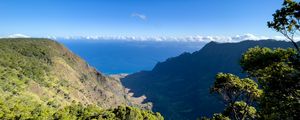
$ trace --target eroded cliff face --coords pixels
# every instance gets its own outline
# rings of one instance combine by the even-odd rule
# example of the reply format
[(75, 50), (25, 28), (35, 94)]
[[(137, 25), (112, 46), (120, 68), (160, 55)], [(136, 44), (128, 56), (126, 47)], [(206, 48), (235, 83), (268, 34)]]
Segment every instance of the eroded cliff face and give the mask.
[(151, 108), (151, 104), (142, 104), (142, 102), (136, 102), (132, 96), (125, 90), (119, 79), (106, 76), (99, 72), (94, 68), (90, 66), (83, 60), (79, 57), (60, 44), (54, 41), (46, 39), (29, 39), (20, 38), (16, 39), (0, 39), (0, 93), (5, 94), (5, 96), (13, 95), (24, 96), (29, 96), (41, 102), (57, 104), (55, 106), (63, 106), (68, 105), (73, 102), (79, 102), (85, 104), (96, 104), (103, 108), (113, 108), (122, 105), (128, 105), (143, 108)]

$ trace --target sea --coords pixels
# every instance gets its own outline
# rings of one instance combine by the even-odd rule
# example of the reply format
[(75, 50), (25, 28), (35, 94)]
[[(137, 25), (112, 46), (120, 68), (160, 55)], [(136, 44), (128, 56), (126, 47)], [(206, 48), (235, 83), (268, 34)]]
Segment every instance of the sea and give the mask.
[(90, 65), (94, 67), (99, 71), (103, 73), (108, 75), (113, 74), (129, 74), (141, 71), (153, 70), (152, 69), (158, 62), (162, 62), (171, 57), (175, 57), (185, 52), (193, 52), (201, 49), (206, 43), (204, 42), (194, 42), (172, 41), (145, 41), (107, 40), (84, 40), (86, 39), (78, 40), (79, 39), (73, 40), (69, 40), (61, 39), (57, 41), (61, 43), (66, 47), (69, 48), (72, 52), (76, 54), (85, 60)]

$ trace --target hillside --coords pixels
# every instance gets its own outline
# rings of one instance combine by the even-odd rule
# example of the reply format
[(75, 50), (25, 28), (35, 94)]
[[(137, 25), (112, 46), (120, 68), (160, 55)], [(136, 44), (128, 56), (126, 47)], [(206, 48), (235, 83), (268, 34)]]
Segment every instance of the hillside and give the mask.
[(216, 74), (220, 72), (238, 74), (236, 75), (244, 76), (239, 65), (239, 60), (244, 52), (249, 48), (256, 46), (275, 48), (280, 47), (284, 48), (288, 47), (292, 47), (290, 43), (282, 41), (266, 40), (259, 41), (245, 41), (237, 43), (222, 43), (210, 42), (200, 50), (193, 53), (184, 53), (178, 57), (170, 58), (163, 62), (157, 64), (152, 71), (144, 71), (132, 74), (123, 79), (122, 80), (123, 84), (138, 95), (146, 94), (147, 100), (153, 102), (153, 111), (160, 111), (167, 119), (174, 120), (193, 120), (200, 116), (211, 116), (213, 113), (222, 111), (224, 107), (223, 103), (215, 96), (209, 93), (209, 89), (212, 85)]
[[(137, 107), (145, 109), (150, 109), (150, 104), (141, 104), (138, 102), (133, 102), (132, 98), (127, 92), (118, 79), (105, 76), (89, 65), (83, 60), (58, 43), (54, 41), (46, 39), (33, 39), (17, 38), (15, 39), (0, 39), (0, 93), (1, 97), (0, 102), (0, 119), (14, 117), (21, 118), (31, 113), (29, 112), (37, 109), (47, 108), (44, 112), (43, 115), (50, 111), (48, 108), (59, 109), (78, 103), (85, 106), (90, 105), (94, 105), (103, 109), (112, 109), (124, 105)], [(121, 108), (127, 110), (132, 108)], [(33, 108), (38, 105), (40, 107)]]

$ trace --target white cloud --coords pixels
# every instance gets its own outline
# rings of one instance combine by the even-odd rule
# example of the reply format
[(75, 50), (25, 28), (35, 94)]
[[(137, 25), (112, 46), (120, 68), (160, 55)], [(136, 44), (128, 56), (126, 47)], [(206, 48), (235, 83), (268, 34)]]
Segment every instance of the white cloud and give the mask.
[(45, 38), (56, 40), (58, 38), (55, 36), (51, 36), (49, 35)]
[(29, 38), (31, 37), (23, 34), (11, 34), (13, 35), (3, 36), (5, 37), (0, 37), (1, 38)]
[(257, 36), (252, 34), (246, 33), (248, 34), (241, 35), (237, 35), (231, 38), (233, 40), (258, 40), (267, 39), (271, 39), (269, 37), (263, 36)]
[(137, 13), (132, 13), (131, 15), (132, 17), (136, 17), (142, 20), (147, 20), (147, 16), (143, 14)]
[[(112, 40), (131, 41), (171, 41), (190, 42), (208, 42), (212, 41), (221, 42), (237, 42), (245, 40), (264, 40), (268, 39), (281, 40), (287, 40), (282, 36), (272, 36), (274, 37), (261, 36), (250, 34), (249, 33), (247, 34), (231, 36), (204, 36), (200, 35), (188, 36), (174, 37), (176, 36), (95, 36), (77, 37), (67, 37), (64, 39), (79, 39), (98, 40)], [(300, 40), (300, 38), (295, 38), (296, 40)]]
[[(267, 39), (282, 40), (288, 40), (283, 36), (274, 36), (270, 37), (264, 36), (255, 35), (247, 33), (247, 34), (231, 36), (204, 36), (200, 35), (188, 36), (142, 36), (124, 36), (126, 35), (120, 36), (96, 36), (98, 35), (90, 36), (68, 36), (64, 37), (50, 36), (43, 37), (46, 38), (57, 40), (63, 39), (70, 40), (106, 40), (125, 41), (169, 41), (188, 42), (208, 42), (212, 41), (221, 42), (237, 42), (245, 40), (263, 40)], [(5, 36), (0, 38), (31, 38), (31, 37), (26, 35), (20, 34), (13, 34), (11, 35)], [(300, 37), (295, 37), (295, 41), (300, 41)]]

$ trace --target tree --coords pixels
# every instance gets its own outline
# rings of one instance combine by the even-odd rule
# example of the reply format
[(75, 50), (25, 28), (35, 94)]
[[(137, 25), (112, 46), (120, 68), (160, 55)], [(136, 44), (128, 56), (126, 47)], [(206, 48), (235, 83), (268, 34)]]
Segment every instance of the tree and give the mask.
[(259, 101), (260, 116), (264, 119), (295, 119), (300, 117), (300, 72), (299, 65), (300, 67), (299, 58), (296, 49), (280, 49), (280, 48), (273, 50), (269, 48), (262, 48), (256, 47), (248, 50), (242, 58), (241, 65), (244, 71), (250, 76), (256, 79), (264, 92), (261, 97)]
[(217, 120), (226, 119), (228, 118), (237, 120), (250, 119), (268, 119), (272, 120), (287, 119), (287, 120), (300, 118), (300, 50), (294, 39), (295, 34), (300, 31), (300, 4), (292, 0), (284, 0), (283, 7), (275, 12), (273, 15), (273, 21), (268, 22), (268, 27), (274, 29), (284, 35), (287, 39), (291, 41), (295, 48), (296, 49), (283, 49), (279, 48), (275, 49), (255, 47), (248, 50), (242, 57), (240, 63), (243, 70), (249, 78), (242, 79), (231, 74), (225, 74), (221, 73), (217, 75), (216, 80), (212, 88), (212, 92), (220, 94), (223, 97), (227, 107), (222, 114), (215, 114), (212, 119)]
[(300, 52), (300, 50), (297, 44), (294, 39), (295, 34), (300, 31), (300, 3), (298, 3), (292, 0), (284, 0), (283, 7), (279, 10), (276, 11), (273, 15), (273, 21), (269, 21), (268, 23), (268, 27), (271, 28), (272, 28), (277, 31), (284, 35), (287, 39), (291, 41), (298, 52), (299, 54)]
[(211, 90), (212, 93), (216, 93), (220, 94), (223, 98), (226, 105), (226, 108), (222, 115), (228, 117), (232, 119), (240, 120), (247, 119), (252, 119), (256, 118), (256, 110), (253, 106), (256, 100), (259, 99), (262, 93), (262, 90), (258, 89), (258, 85), (255, 81), (248, 78), (242, 79), (232, 74), (226, 74), (220, 73), (216, 75), (216, 80)]
[(222, 115), (231, 119), (239, 120), (250, 119), (287, 119), (296, 119), (300, 117), (300, 75), (299, 68), (300, 64), (298, 55), (296, 49), (283, 49), (279, 48), (275, 49), (255, 47), (256, 48), (250, 48), (242, 57), (240, 63), (243, 70), (247, 74), (249, 78), (240, 79), (236, 75), (219, 73), (216, 77), (216, 81), (211, 89), (212, 92), (220, 94), (223, 98), (226, 104), (226, 108)]
[[(243, 71), (247, 74), (248, 78), (241, 79), (234, 75), (221, 73), (217, 74), (215, 83), (211, 89), (212, 92), (220, 94), (223, 98), (226, 104), (226, 108), (222, 114), (223, 117), (227, 117), (234, 120), (255, 119), (270, 119), (274, 120), (283, 119), (296, 119), (300, 117), (300, 73), (299, 66), (300, 64), (298, 55), (296, 49), (283, 49), (279, 48), (275, 49), (255, 47), (256, 48), (250, 48), (242, 57), (240, 63)], [(220, 113), (216, 115), (220, 117)]]

